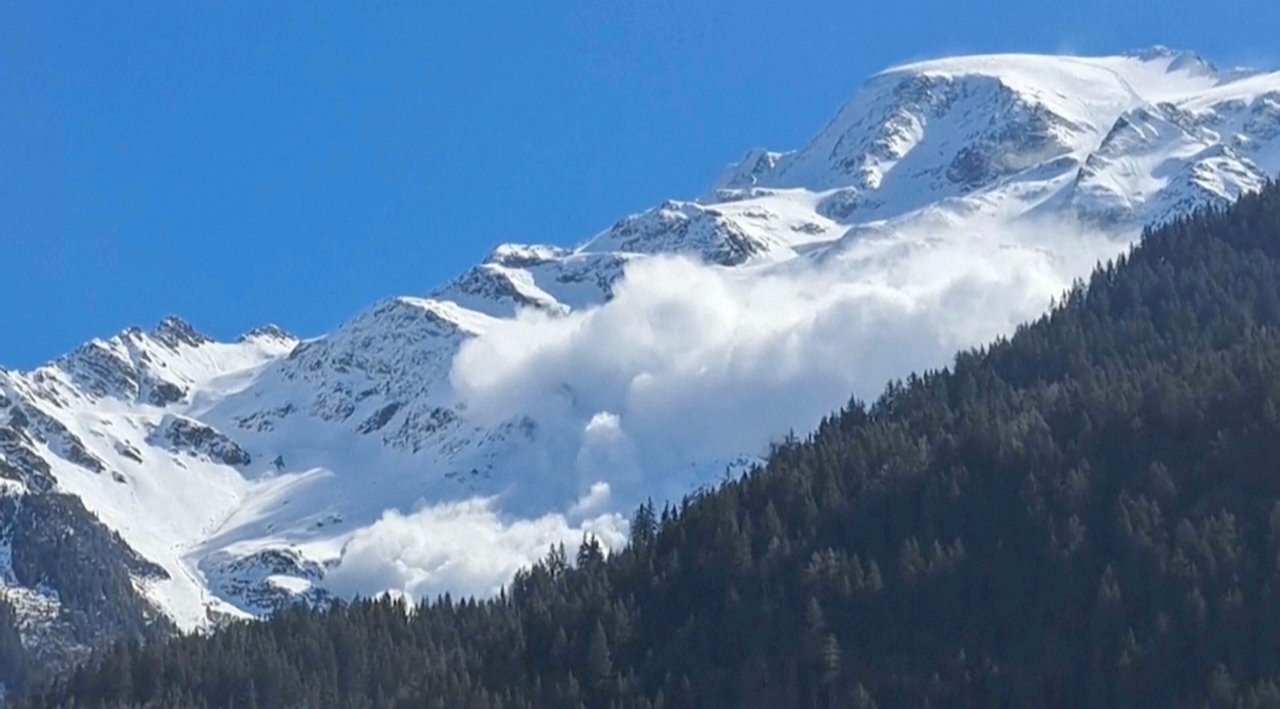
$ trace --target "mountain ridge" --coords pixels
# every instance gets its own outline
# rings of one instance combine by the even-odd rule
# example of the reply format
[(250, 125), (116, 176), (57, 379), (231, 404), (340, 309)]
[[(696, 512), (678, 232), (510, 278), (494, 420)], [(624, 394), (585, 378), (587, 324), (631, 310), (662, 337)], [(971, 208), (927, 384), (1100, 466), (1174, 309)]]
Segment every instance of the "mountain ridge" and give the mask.
[[(608, 540), (626, 537), (624, 510), (647, 495), (676, 496), (758, 461), (772, 441), (840, 403), (850, 380), (868, 388), (1011, 329), (1103, 259), (1119, 255), (1140, 229), (1255, 191), (1280, 172), (1280, 73), (1223, 73), (1195, 55), (1158, 48), (1140, 55), (1096, 58), (1000, 55), (933, 60), (894, 67), (871, 78), (805, 148), (786, 153), (752, 150), (699, 199), (672, 201), (624, 218), (575, 247), (500, 244), (482, 263), (425, 295), (382, 300), (321, 337), (299, 340), (275, 327), (258, 328), (229, 343), (215, 342), (176, 317), (147, 332), (133, 327), (26, 373), (0, 370), (0, 460), (7, 496), (70, 494), (141, 557), (166, 572), (135, 577), (138, 592), (178, 627), (188, 630), (269, 612), (298, 598), (326, 598), (325, 578), (345, 563), (348, 544), (381, 529), (387, 513), (476, 499), (501, 506), (500, 525), (537, 519), (550, 540), (572, 540), (588, 530)], [(1015, 268), (1026, 301), (967, 331), (941, 330), (921, 354), (860, 372), (837, 372), (814, 389), (814, 405), (760, 425), (757, 437), (712, 448), (654, 450), (663, 430), (634, 430), (639, 408), (664, 395), (663, 369), (634, 348), (636, 373), (584, 370), (635, 400), (591, 389), (591, 379), (525, 383), (518, 372), (496, 382), (464, 370), (460, 352), (484, 342), (495, 356), (516, 353), (534, 364), (581, 344), (581, 332), (610, 334), (611, 321), (593, 314), (667, 291), (628, 285), (682, 258), (705, 265), (670, 267), (708, 294), (767, 309), (776, 286), (802, 304), (823, 302), (818, 283), (857, 292), (827, 319), (907, 301), (905, 313), (999, 303), (1002, 271)], [(757, 350), (802, 361), (808, 352), (731, 339), (705, 361), (674, 362), (668, 390), (713, 367), (759, 372), (733, 359)], [(467, 591), (490, 593), (527, 560), (515, 554), (494, 569), (467, 572)], [(440, 590), (453, 560), (428, 557), (406, 580), (422, 592)], [(958, 260), (969, 263), (954, 287), (934, 299), (929, 258), (939, 270)], [(868, 314), (865, 349), (888, 348), (901, 333)], [(538, 405), (495, 412), (476, 397), (506, 398), (502, 386)], [(46, 620), (57, 617), (59, 593), (13, 583), (43, 599)], [(523, 338), (554, 330), (565, 338), (526, 352)], [(691, 351), (716, 318), (693, 313)], [(779, 313), (776, 320), (812, 329), (814, 316)], [(1040, 221), (1074, 225), (1044, 239)], [(653, 338), (675, 330), (650, 321)], [(645, 303), (669, 317), (670, 302)]]

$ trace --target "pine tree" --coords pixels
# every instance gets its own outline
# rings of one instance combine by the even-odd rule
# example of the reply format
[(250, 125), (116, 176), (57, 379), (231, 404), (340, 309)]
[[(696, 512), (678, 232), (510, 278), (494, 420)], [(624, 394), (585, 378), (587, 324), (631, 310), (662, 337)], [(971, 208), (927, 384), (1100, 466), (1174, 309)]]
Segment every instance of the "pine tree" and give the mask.
[(613, 676), (613, 665), (608, 640), (603, 626), (597, 619), (590, 636), (586, 661), (586, 675), (594, 687), (601, 688)]

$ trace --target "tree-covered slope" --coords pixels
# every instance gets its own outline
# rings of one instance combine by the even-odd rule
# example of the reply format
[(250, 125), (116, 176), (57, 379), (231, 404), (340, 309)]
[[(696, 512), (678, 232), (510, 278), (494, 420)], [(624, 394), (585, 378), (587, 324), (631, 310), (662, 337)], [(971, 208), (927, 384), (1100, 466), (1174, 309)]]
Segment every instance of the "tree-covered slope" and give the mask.
[(644, 507), (635, 516), (632, 547), (607, 558), (589, 543), (574, 561), (554, 552), (492, 602), (442, 599), (409, 611), (394, 601), (364, 601), (322, 612), (294, 609), (263, 623), (238, 623), (207, 636), (119, 647), (30, 701), (33, 706), (586, 706), (591, 707), (1029, 705), (1280, 706), (1280, 193), (1270, 187), (1224, 211), (1205, 212), (1150, 233), (1132, 254), (1101, 268), (1044, 318), (982, 351), (962, 353), (951, 368), (896, 383), (870, 407), (854, 402), (806, 438), (781, 444), (764, 468), (659, 513)]
[[(219, 342), (178, 318), (104, 334), (30, 371), (0, 368), (0, 497), (68, 496), (130, 552), (57, 561), (61, 566), (98, 569), (135, 587), (125, 597), (104, 600), (155, 615), (184, 632), (209, 630), (229, 618), (261, 617), (295, 601), (402, 592), (417, 600), (443, 592), (490, 594), (551, 543), (575, 544), (585, 530), (613, 543), (625, 539), (625, 515), (648, 496), (667, 500), (758, 463), (785, 430), (807, 431), (854, 394), (870, 399), (888, 379), (947, 363), (956, 350), (980, 345), (1045, 311), (1050, 297), (1124, 250), (1142, 226), (1166, 222), (1204, 205), (1224, 206), (1280, 174), (1280, 73), (1218, 68), (1195, 53), (1156, 48), (1111, 56), (1004, 54), (948, 57), (896, 66), (867, 78), (812, 138), (789, 151), (752, 150), (700, 195), (677, 195), (587, 233), (553, 235), (555, 244), (503, 244), (450, 280), (370, 304), (331, 331), (301, 340), (271, 325)], [(0, 584), (29, 601), (14, 604), (25, 648), (47, 657), (130, 637), (119, 622), (58, 634), (30, 629), (98, 619), (61, 604), (62, 590), (28, 583), (0, 557)], [(508, 194), (480, 191), (462, 210), (509, 209)], [(410, 525), (432, 543), (405, 548), (386, 540)], [(14, 529), (0, 504), (0, 549)], [(578, 195), (568, 185), (557, 207), (571, 206)], [(494, 527), (493, 535), (470, 534), (473, 524)], [(159, 573), (138, 574), (135, 555)]]

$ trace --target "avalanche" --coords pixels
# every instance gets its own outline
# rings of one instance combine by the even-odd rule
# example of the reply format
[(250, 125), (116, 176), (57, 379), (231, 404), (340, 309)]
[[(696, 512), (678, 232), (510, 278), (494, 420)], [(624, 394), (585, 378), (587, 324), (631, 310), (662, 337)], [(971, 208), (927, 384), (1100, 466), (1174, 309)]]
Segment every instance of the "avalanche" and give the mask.
[[(0, 371), (0, 481), (7, 497), (69, 492), (163, 574), (135, 575), (138, 590), (181, 628), (190, 629), (336, 593), (492, 591), (551, 543), (574, 544), (589, 532), (617, 544), (626, 536), (625, 513), (641, 500), (674, 498), (750, 465), (789, 430), (804, 430), (850, 395), (874, 396), (888, 379), (945, 363), (954, 351), (1012, 331), (1100, 261), (1119, 254), (1142, 228), (1203, 205), (1227, 203), (1280, 171), (1280, 74), (1219, 70), (1193, 54), (1159, 48), (1113, 58), (1009, 55), (951, 58), (897, 67), (872, 77), (807, 146), (793, 152), (751, 151), (698, 200), (668, 202), (620, 221), (576, 248), (504, 244), (472, 270), (422, 297), (402, 297), (375, 304), (326, 336), (304, 341), (267, 327), (229, 343), (213, 342), (177, 319), (93, 342), (33, 372)], [(23, 586), (6, 567), (0, 583)]]

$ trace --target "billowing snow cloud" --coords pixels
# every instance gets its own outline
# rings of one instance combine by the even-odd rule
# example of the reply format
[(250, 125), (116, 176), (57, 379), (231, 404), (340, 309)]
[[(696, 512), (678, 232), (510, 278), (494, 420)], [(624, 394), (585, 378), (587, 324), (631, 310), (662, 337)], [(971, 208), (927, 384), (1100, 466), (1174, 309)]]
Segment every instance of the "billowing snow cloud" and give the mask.
[[(947, 225), (853, 239), (800, 266), (726, 269), (666, 256), (633, 263), (608, 303), (560, 318), (528, 310), (465, 345), (453, 364), (452, 381), (458, 396), (482, 425), (523, 412), (538, 422), (544, 455), (529, 458), (577, 462), (577, 490), (556, 490), (561, 497), (582, 493), (598, 480), (610, 483), (615, 505), (633, 505), (645, 496), (679, 496), (741, 454), (759, 455), (791, 429), (803, 433), (854, 395), (873, 399), (890, 380), (922, 369), (947, 365), (957, 350), (986, 342), (1043, 312), (1051, 300), (1096, 263), (1119, 253), (1127, 242), (1063, 223), (1011, 226), (994, 223)], [(542, 490), (564, 483), (564, 469), (528, 472)], [(692, 471), (695, 461), (712, 468)]]
[(339, 593), (376, 593), (395, 588), (417, 599), (444, 592), (489, 595), (508, 582), (516, 570), (544, 556), (550, 544), (563, 542), (572, 551), (587, 532), (614, 546), (625, 540), (626, 516), (643, 498), (674, 499), (722, 475), (726, 464), (742, 456), (759, 456), (789, 431), (805, 432), (852, 396), (875, 398), (888, 381), (922, 369), (947, 365), (958, 349), (981, 344), (1037, 316), (1079, 276), (1124, 249), (1127, 242), (1060, 223), (1018, 226), (983, 224), (874, 236), (852, 241), (800, 266), (719, 269), (682, 258), (660, 257), (632, 264), (608, 303), (562, 317), (524, 311), (463, 346), (454, 363), (450, 381), (473, 422), (484, 427), (526, 415), (537, 423), (536, 450), (520, 451), (527, 464), (507, 494), (425, 507), (406, 515), (392, 510), (350, 539), (325, 585)]
[(551, 545), (563, 543), (571, 557), (586, 534), (598, 538), (609, 548), (618, 547), (625, 539), (627, 524), (620, 515), (603, 514), (571, 525), (564, 515), (554, 513), (531, 519), (506, 519), (490, 497), (426, 506), (408, 514), (388, 509), (376, 523), (356, 533), (345, 545), (338, 565), (326, 575), (326, 588), (340, 595), (370, 595), (388, 591), (403, 593), (415, 601), (434, 597), (447, 591), (456, 595), (490, 596), (510, 580), (517, 570), (545, 557)]

